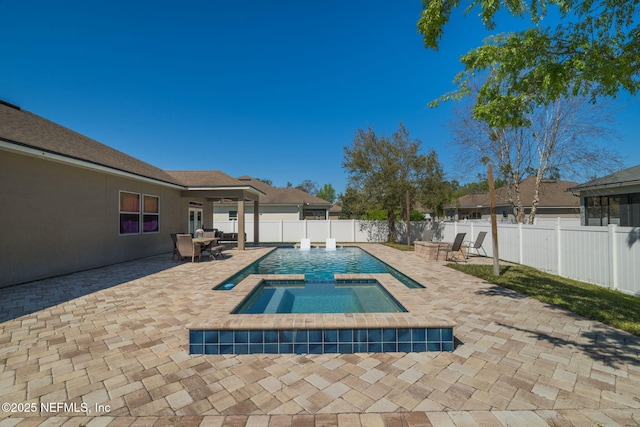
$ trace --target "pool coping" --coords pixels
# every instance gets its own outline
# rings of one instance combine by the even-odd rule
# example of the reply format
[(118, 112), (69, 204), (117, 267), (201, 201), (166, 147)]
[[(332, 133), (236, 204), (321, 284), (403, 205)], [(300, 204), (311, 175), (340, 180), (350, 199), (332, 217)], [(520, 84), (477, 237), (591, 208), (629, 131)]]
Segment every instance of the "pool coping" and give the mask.
[(190, 330), (202, 330), (207, 329), (226, 330), (249, 329), (313, 329), (384, 328), (452, 328), (458, 325), (442, 311), (421, 312), (424, 308), (414, 296), (419, 292), (429, 292), (428, 288), (408, 288), (388, 273), (366, 274), (335, 274), (335, 280), (377, 280), (408, 312), (378, 313), (340, 313), (318, 314), (231, 314), (262, 281), (300, 281), (306, 277), (302, 274), (258, 274), (250, 275), (232, 289), (224, 291), (210, 291), (212, 300), (211, 310), (194, 319), (185, 326)]

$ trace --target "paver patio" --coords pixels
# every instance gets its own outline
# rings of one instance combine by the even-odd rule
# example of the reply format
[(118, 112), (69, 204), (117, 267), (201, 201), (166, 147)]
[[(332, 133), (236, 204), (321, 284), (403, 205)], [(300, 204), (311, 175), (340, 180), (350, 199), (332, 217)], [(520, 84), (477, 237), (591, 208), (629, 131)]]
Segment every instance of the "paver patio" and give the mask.
[(413, 254), (374, 244), (365, 246), (369, 252), (427, 286), (413, 291), (426, 312), (445, 309), (455, 323), (456, 351), (449, 353), (374, 353), (307, 355), (188, 355), (188, 323), (209, 309), (219, 292), (210, 288), (266, 253), (265, 247), (229, 252), (233, 255), (223, 261), (174, 263), (169, 254), (0, 290), (0, 403), (15, 404), (0, 411), (0, 426), (63, 425), (67, 426), (218, 425), (260, 426), (319, 425), (358, 426), (471, 426), (475, 425), (534, 426), (640, 426), (640, 338), (466, 275)]

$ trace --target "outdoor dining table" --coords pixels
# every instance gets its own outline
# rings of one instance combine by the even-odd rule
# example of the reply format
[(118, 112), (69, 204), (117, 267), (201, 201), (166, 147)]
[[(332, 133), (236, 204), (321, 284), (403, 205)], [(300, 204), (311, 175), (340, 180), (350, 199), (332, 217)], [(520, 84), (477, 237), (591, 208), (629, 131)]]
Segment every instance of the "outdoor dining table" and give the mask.
[(216, 237), (197, 237), (192, 239), (193, 244), (199, 244), (204, 248), (206, 248), (215, 245), (219, 242), (220, 238)]

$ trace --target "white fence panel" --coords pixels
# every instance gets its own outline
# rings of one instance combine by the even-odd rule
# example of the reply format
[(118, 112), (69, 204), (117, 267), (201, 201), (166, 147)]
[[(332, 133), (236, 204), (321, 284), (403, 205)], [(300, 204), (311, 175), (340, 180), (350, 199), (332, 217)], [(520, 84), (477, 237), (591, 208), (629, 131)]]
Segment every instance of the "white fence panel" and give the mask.
[(358, 221), (358, 223), (355, 230), (356, 234), (356, 242), (387, 242), (388, 227), (385, 221)]
[(498, 225), (498, 251), (500, 259), (516, 263), (520, 263), (521, 259), (521, 245), (520, 226), (516, 224)]
[(521, 263), (550, 273), (557, 274), (558, 270), (557, 231), (556, 227), (542, 226), (531, 226), (523, 225), (521, 228), (521, 237), (522, 256)]
[(306, 221), (306, 230), (307, 232), (306, 237), (311, 239), (312, 242), (324, 242), (329, 235), (329, 220), (312, 220), (310, 221)]
[(300, 242), (300, 239), (306, 237), (306, 231), (305, 229), (307, 221), (291, 220), (282, 220), (283, 226), (282, 240), (280, 241), (287, 242)]
[(355, 220), (332, 220), (331, 223), (331, 237), (336, 238), (337, 241), (342, 242), (356, 242), (356, 231), (357, 224)]
[(617, 289), (623, 292), (638, 295), (640, 295), (640, 228), (622, 227), (615, 228), (615, 256), (617, 260), (615, 267), (616, 269)]
[(562, 227), (560, 232), (561, 238), (560, 244), (562, 249), (561, 253), (562, 259), (561, 274), (565, 277), (590, 283), (599, 284), (606, 287), (611, 287), (610, 251), (608, 231), (607, 227)]
[[(261, 220), (259, 224), (259, 236), (261, 242), (281, 242), (282, 240), (283, 225), (281, 220), (267, 220), (265, 221)], [(251, 225), (246, 225), (246, 228), (251, 231), (251, 234), (253, 234), (253, 224), (249, 224)], [(248, 241), (254, 241), (252, 239)]]

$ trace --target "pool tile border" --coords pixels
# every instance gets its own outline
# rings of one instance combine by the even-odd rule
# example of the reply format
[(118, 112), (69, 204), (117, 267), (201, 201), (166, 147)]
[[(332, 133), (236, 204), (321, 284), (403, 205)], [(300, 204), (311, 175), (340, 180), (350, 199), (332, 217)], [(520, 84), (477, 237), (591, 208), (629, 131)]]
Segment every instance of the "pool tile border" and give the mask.
[[(263, 280), (274, 281), (304, 281), (304, 275), (250, 275), (231, 290), (223, 291), (211, 291), (212, 305), (211, 310), (189, 323), (189, 353), (194, 354), (244, 354), (267, 353), (304, 353), (315, 354), (321, 349), (323, 353), (338, 352), (340, 342), (303, 339), (278, 341), (276, 349), (274, 341), (263, 338), (269, 333), (298, 332), (303, 331), (324, 336), (327, 331), (347, 331), (342, 333), (362, 334), (366, 330), (367, 340), (358, 335), (358, 339), (344, 342), (343, 351), (351, 348), (352, 352), (369, 352), (412, 351), (454, 351), (453, 329), (456, 325), (443, 310), (426, 313), (415, 297), (415, 292), (428, 292), (428, 288), (408, 288), (388, 273), (375, 274), (345, 274), (335, 275), (335, 279), (342, 282), (376, 280), (402, 305), (406, 308), (408, 312), (388, 313), (277, 314), (232, 314), (233, 310), (246, 299), (249, 295)], [(262, 342), (215, 342), (213, 338), (206, 340), (204, 334), (222, 336), (226, 332), (253, 333), (262, 335)], [(396, 334), (407, 329), (412, 334), (428, 335), (433, 339), (415, 340), (368, 340), (369, 331), (378, 331), (382, 334)], [(437, 330), (440, 338), (434, 339)]]
[(189, 354), (315, 354), (336, 353), (347, 354), (363, 352), (414, 352), (437, 351), (454, 351), (453, 328), (374, 328), (376, 329), (327, 329), (229, 330), (193, 330), (189, 331)]

